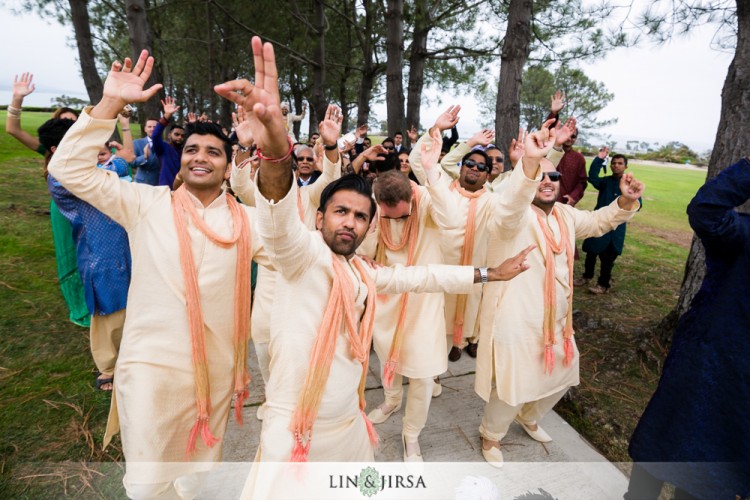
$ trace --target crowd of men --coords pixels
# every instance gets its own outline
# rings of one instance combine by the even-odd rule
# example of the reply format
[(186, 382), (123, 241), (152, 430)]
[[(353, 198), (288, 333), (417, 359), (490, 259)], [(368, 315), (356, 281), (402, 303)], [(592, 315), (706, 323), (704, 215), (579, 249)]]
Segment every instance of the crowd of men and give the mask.
[[(408, 378), (402, 437), (404, 461), (423, 461), (418, 439), (427, 421), (431, 400), (443, 391), (438, 377), (465, 352), (476, 360), (475, 391), (486, 403), (480, 428), (482, 457), (493, 466), (502, 466), (501, 441), (514, 420), (537, 442), (552, 441), (538, 423), (579, 379), (579, 355), (573, 331), (572, 310), (576, 240), (585, 238), (586, 268), (581, 284), (592, 278), (597, 255), (603, 265), (594, 293), (605, 293), (611, 285), (611, 268), (622, 247), (625, 223), (639, 210), (644, 185), (627, 172), (625, 157), (613, 156), (610, 176), (600, 176), (609, 152), (602, 150), (587, 175), (583, 156), (572, 149), (578, 133), (575, 119), (559, 120), (565, 96), (553, 95), (550, 118), (536, 131), (513, 138), (507, 160), (487, 129), (454, 146), (461, 107), (451, 105), (421, 137), (415, 127), (398, 133), (373, 146), (363, 125), (342, 137), (342, 110), (332, 104), (307, 144), (296, 143), (292, 123), (302, 119), (280, 101), (273, 47), (253, 38), (255, 81), (235, 80), (215, 86), (216, 93), (237, 105), (231, 132), (191, 113), (185, 126), (172, 122), (180, 107), (170, 96), (162, 101), (163, 117), (146, 119), (145, 138), (130, 138), (127, 105), (152, 99), (162, 85), (145, 88), (154, 60), (144, 51), (137, 61), (114, 62), (105, 82), (102, 101), (74, 116), (53, 118), (39, 130), (39, 139), (19, 133), (22, 98), (34, 89), (28, 74), (16, 81), (7, 130), (47, 157), (49, 191), (69, 226), (91, 330), (92, 353), (99, 371), (97, 387), (115, 391), (104, 444), (120, 431), (126, 464), (125, 487), (130, 498), (193, 498), (211, 465), (220, 460), (223, 437), (232, 405), (239, 420), (248, 385), (247, 350), (252, 338), (265, 385), (265, 402), (257, 414), (263, 421), (256, 461), (372, 461), (378, 425), (403, 408), (404, 378)], [(366, 414), (364, 392), (371, 346), (380, 360), (384, 402)], [(251, 472), (244, 495), (273, 498), (272, 483)], [(600, 190), (596, 211), (576, 209), (588, 181)], [(119, 119), (124, 144), (110, 141)]]

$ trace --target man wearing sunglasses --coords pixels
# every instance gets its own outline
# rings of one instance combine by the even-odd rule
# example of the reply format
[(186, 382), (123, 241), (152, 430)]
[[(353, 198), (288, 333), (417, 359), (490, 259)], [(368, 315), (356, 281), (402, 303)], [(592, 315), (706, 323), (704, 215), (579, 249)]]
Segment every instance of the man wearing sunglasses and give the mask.
[[(573, 266), (575, 240), (604, 234), (630, 219), (639, 209), (644, 186), (628, 173), (620, 179), (621, 196), (605, 207), (592, 212), (579, 210), (558, 201), (563, 177), (549, 160), (541, 159), (542, 178), (533, 189), (512, 180), (517, 177), (515, 172), (499, 196), (510, 206), (519, 208), (513, 213), (507, 215), (489, 239), (487, 263), (499, 262), (518, 247), (536, 244), (537, 248), (528, 255), (530, 270), (509, 284), (486, 286), (480, 313), (480, 335), (475, 384), (475, 391), (487, 402), (479, 431), (483, 439), (482, 454), (492, 466), (501, 467), (503, 460), (500, 443), (514, 419), (535, 441), (548, 442), (553, 440), (538, 424), (571, 387), (579, 383), (579, 354), (575, 344), (572, 320)], [(529, 156), (538, 157), (552, 146), (552, 141), (534, 133), (532, 140), (525, 140), (524, 164)], [(549, 120), (545, 124), (548, 128), (553, 120)]]
[(315, 169), (315, 155), (312, 148), (306, 146), (302, 146), (296, 151), (297, 169), (297, 183), (299, 187), (306, 186), (315, 182), (321, 174), (321, 172)]

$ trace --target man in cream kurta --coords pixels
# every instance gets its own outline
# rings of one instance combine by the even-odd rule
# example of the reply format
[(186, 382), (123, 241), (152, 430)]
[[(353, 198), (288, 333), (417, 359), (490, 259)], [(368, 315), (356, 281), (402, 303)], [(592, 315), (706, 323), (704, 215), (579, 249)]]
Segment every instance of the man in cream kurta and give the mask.
[[(403, 326), (403, 340), (391, 388), (384, 388), (385, 402), (369, 414), (373, 423), (382, 423), (401, 407), (403, 395), (402, 376), (410, 378), (406, 409), (403, 421), (403, 432), (406, 446), (415, 445), (405, 456), (421, 457), (418, 446), (418, 437), (426, 422), (434, 385), (433, 378), (447, 370), (444, 334), (445, 330), (444, 295), (440, 293), (409, 295)], [(378, 248), (382, 243), (380, 233), (382, 224), (389, 224), (394, 245), (402, 243), (407, 223), (403, 216), (415, 217), (418, 229), (412, 265), (443, 264), (444, 260), (441, 245), (444, 232), (455, 230), (460, 223), (455, 210), (441, 211), (440, 208), (450, 207), (450, 202), (433, 203), (434, 198), (450, 196), (447, 176), (439, 175), (436, 183), (425, 186), (412, 185), (419, 198), (417, 211), (412, 212), (417, 204), (414, 195), (407, 206), (404, 199), (402, 205), (411, 207), (403, 213), (384, 216), (388, 208), (379, 200), (380, 217), (376, 219), (377, 226), (368, 236), (360, 253), (373, 257), (384, 255), (380, 263), (386, 266), (407, 265), (409, 246), (408, 242), (399, 250), (393, 250), (387, 247)], [(373, 337), (373, 344), (381, 365), (381, 374), (389, 358), (389, 353), (397, 327), (401, 298), (397, 294), (379, 298)], [(393, 171), (385, 174), (399, 174)]]
[[(105, 83), (104, 98), (96, 107), (85, 110), (61, 143), (49, 168), (51, 174), (70, 191), (119, 223), (128, 233), (132, 258), (132, 279), (128, 296), (128, 307), (119, 357), (115, 370), (114, 390), (105, 446), (119, 427), (126, 463), (125, 488), (130, 498), (180, 497), (191, 498), (198, 493), (200, 482), (195, 473), (208, 471), (221, 457), (221, 443), (210, 448), (199, 438), (189, 460), (186, 451), (189, 435), (196, 421), (196, 386), (178, 237), (173, 214), (173, 196), (168, 188), (120, 182), (115, 173), (95, 168), (97, 152), (115, 128), (117, 112), (127, 103), (146, 100), (158, 90), (158, 86), (142, 91), (153, 61), (144, 50), (132, 73), (126, 60), (126, 71), (116, 62)], [(211, 408), (209, 429), (220, 440), (226, 427), (233, 390), (234, 371), (233, 318), (234, 290), (237, 247), (222, 248), (214, 244), (190, 221), (187, 226), (195, 262), (204, 322), (205, 352), (207, 359)], [(231, 236), (234, 230), (226, 196), (220, 189), (228, 161), (217, 137), (194, 134), (186, 140), (182, 170), (188, 195), (205, 224), (222, 237)], [(251, 236), (253, 257), (268, 266), (259, 238)], [(185, 163), (188, 148), (194, 149), (192, 163)], [(253, 232), (254, 209), (246, 207)], [(210, 204), (204, 197), (209, 188), (213, 194)], [(212, 184), (194, 190), (195, 182)]]
[[(480, 338), (475, 385), (475, 390), (487, 403), (480, 430), (483, 440), (483, 455), (492, 465), (501, 466), (502, 456), (498, 444), (515, 417), (531, 437), (543, 442), (552, 440), (536, 423), (560, 400), (569, 387), (579, 383), (578, 349), (572, 341), (573, 357), (569, 364), (565, 364), (563, 333), (569, 310), (569, 297), (573, 290), (569, 277), (568, 256), (565, 250), (554, 256), (554, 283), (556, 299), (556, 316), (554, 320), (555, 343), (552, 347), (554, 366), (550, 373), (545, 373), (543, 326), (545, 278), (547, 244), (537, 216), (549, 227), (556, 242), (561, 240), (561, 227), (551, 212), (553, 208), (558, 211), (569, 235), (569, 248), (574, 248), (575, 239), (603, 234), (631, 218), (639, 207), (638, 200), (644, 186), (631, 176), (623, 187), (623, 196), (608, 206), (594, 212), (583, 211), (555, 202), (560, 183), (552, 181), (546, 172), (556, 173), (551, 162), (543, 160), (542, 167), (545, 174), (541, 183), (534, 186), (511, 183), (501, 193), (516, 210), (501, 221), (499, 228), (491, 237), (487, 257), (489, 263), (499, 262), (519, 248), (534, 244), (538, 247), (529, 254), (530, 270), (511, 283), (493, 284), (486, 287), (480, 313)], [(526, 154), (530, 151), (527, 141)]]
[[(268, 352), (270, 339), (271, 307), (275, 294), (276, 272), (264, 266), (259, 265), (251, 319), (251, 326), (252, 338), (264, 384), (268, 384), (270, 373), (269, 369), (270, 357)], [(324, 155), (322, 175), (314, 183), (303, 186), (298, 190), (298, 214), (302, 215), (303, 221), (309, 230), (315, 230), (315, 214), (320, 202), (320, 196), (323, 190), (330, 182), (341, 177), (341, 164), (330, 162)], [(239, 168), (233, 163), (230, 181), (233, 190), (244, 204), (255, 207), (256, 188), (249, 166)], [(258, 417), (262, 418), (261, 406), (258, 410)]]

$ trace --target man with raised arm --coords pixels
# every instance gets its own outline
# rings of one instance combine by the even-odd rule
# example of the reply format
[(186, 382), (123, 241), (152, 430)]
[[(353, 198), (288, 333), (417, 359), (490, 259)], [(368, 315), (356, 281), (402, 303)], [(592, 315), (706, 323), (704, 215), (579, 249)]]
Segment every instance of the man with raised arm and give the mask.
[[(317, 232), (310, 232), (299, 219), (290, 154), (290, 145), (282, 131), (284, 122), (280, 112), (275, 60), (272, 46), (255, 37), (252, 42), (256, 71), (255, 85), (245, 80), (231, 81), (216, 87), (219, 94), (252, 111), (253, 134), (263, 157), (257, 179), (259, 230), (271, 258), (280, 274), (273, 306), (271, 333), (271, 378), (268, 385), (261, 440), (256, 460), (276, 462), (293, 461), (367, 461), (373, 459), (374, 431), (364, 415), (364, 385), (375, 318), (377, 293), (469, 291), (474, 283), (484, 280), (510, 279), (526, 269), (523, 261), (528, 249), (492, 270), (445, 266), (369, 268), (355, 252), (364, 239), (376, 210), (369, 185), (358, 175), (347, 175), (332, 183), (324, 190), (316, 217)], [(326, 149), (324, 162), (340, 162), (337, 144), (342, 119), (340, 109), (330, 105), (319, 130)], [(268, 489), (284, 486), (266, 475), (261, 480), (256, 466), (243, 493), (256, 499), (277, 497)], [(439, 151), (435, 149), (426, 161), (434, 162)]]
[(156, 154), (161, 164), (158, 186), (167, 186), (172, 190), (176, 178), (181, 168), (181, 154), (185, 138), (185, 130), (183, 126), (178, 123), (172, 124), (168, 132), (167, 140), (165, 141), (163, 137), (163, 132), (170, 125), (171, 117), (181, 108), (176, 103), (175, 98), (167, 97), (161, 101), (164, 113), (150, 135), (152, 143), (149, 154)]
[(181, 158), (182, 187), (173, 192), (167, 187), (121, 182), (115, 174), (95, 167), (98, 148), (111, 134), (118, 113), (126, 103), (142, 102), (152, 97), (162, 85), (143, 90), (154, 63), (144, 50), (135, 65), (128, 59), (113, 64), (104, 85), (103, 98), (95, 107), (87, 109), (62, 141), (48, 169), (61, 185), (120, 224), (128, 233), (132, 257), (132, 277), (120, 352), (115, 371), (114, 395), (105, 445), (119, 426), (126, 465), (125, 488), (129, 498), (194, 498), (200, 489), (201, 478), (219, 459), (233, 394), (237, 415), (247, 394), (248, 374), (246, 364), (250, 314), (250, 263), (252, 258), (267, 264), (260, 241), (253, 231), (254, 209), (243, 207), (222, 190), (232, 145), (215, 124), (197, 123), (189, 127)]
[[(270, 360), (269, 351), (271, 316), (271, 308), (275, 294), (275, 285), (278, 276), (277, 272), (264, 266), (259, 266), (258, 270), (251, 321), (252, 338), (264, 384), (268, 384), (270, 376)], [(324, 169), (316, 182), (304, 185), (299, 188), (297, 201), (299, 217), (310, 230), (315, 230), (316, 214), (323, 189), (332, 181), (341, 177), (341, 163), (324, 162)], [(233, 159), (230, 180), (232, 189), (242, 202), (250, 206), (255, 206), (256, 187), (253, 180), (250, 167), (242, 164), (236, 166)], [(237, 122), (235, 129), (240, 146), (254, 144), (251, 123), (243, 107), (239, 105), (237, 115)], [(262, 419), (263, 406), (259, 406), (257, 416)], [(308, 148), (311, 155), (312, 149)]]
[[(487, 265), (487, 247), (492, 228), (500, 224), (496, 218), (503, 213), (495, 209), (499, 198), (488, 189), (488, 179), (492, 166), (488, 156), (482, 149), (472, 149), (473, 144), (489, 144), (492, 134), (484, 130), (474, 135), (467, 147), (462, 144), (453, 150), (467, 150), (460, 160), (459, 176), (450, 185), (448, 196), (435, 198), (434, 203), (448, 202), (447, 206), (438, 208), (441, 212), (456, 211), (460, 217), (458, 229), (443, 239), (444, 262), (483, 267)], [(461, 356), (461, 349), (465, 347), (471, 357), (476, 357), (479, 334), (478, 314), (482, 296), (482, 287), (475, 287), (469, 295), (446, 295), (445, 304), (446, 332), (449, 350), (448, 359), (456, 362)], [(422, 164), (421, 145), (432, 146), (435, 141), (441, 142), (441, 131), (451, 128), (458, 122), (459, 106), (452, 106), (439, 116), (434, 125), (417, 143), (410, 156), (413, 171), (422, 185), (428, 183), (428, 176)], [(559, 142), (573, 131), (572, 127), (566, 126), (556, 130), (555, 138)]]
[(502, 218), (496, 232), (489, 239), (487, 259), (489, 264), (501, 261), (521, 248), (534, 244), (538, 247), (529, 254), (531, 270), (510, 283), (496, 284), (486, 287), (480, 311), (480, 336), (475, 385), (476, 392), (487, 402), (480, 428), (483, 456), (492, 466), (501, 467), (503, 460), (499, 442), (515, 419), (533, 439), (544, 443), (552, 440), (537, 424), (554, 406), (570, 387), (579, 383), (578, 353), (573, 337), (572, 309), (574, 244), (576, 239), (604, 234), (632, 217), (640, 206), (638, 200), (645, 186), (628, 174), (623, 175), (620, 184), (622, 195), (609, 205), (594, 212), (583, 211), (558, 202), (560, 175), (549, 160), (542, 158), (553, 145), (553, 140), (542, 135), (525, 142), (524, 169), (531, 160), (541, 164), (542, 181), (533, 185), (513, 183), (518, 167), (501, 195), (514, 210)]

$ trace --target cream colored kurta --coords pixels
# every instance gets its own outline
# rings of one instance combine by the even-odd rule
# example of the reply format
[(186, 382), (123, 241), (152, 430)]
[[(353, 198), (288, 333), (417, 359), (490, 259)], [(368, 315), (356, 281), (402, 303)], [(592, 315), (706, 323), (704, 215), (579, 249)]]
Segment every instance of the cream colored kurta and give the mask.
[[(185, 294), (179, 254), (178, 238), (173, 220), (171, 194), (168, 188), (121, 182), (115, 174), (95, 167), (98, 149), (110, 136), (117, 120), (92, 120), (85, 110), (59, 146), (49, 166), (50, 173), (75, 195), (88, 202), (124, 227), (129, 237), (133, 270), (123, 335), (116, 368), (113, 399), (116, 403), (113, 423), (118, 413), (128, 477), (131, 483), (167, 482), (187, 473), (211, 469), (212, 463), (221, 459), (222, 442), (208, 449), (198, 437), (194, 456), (186, 462), (186, 444), (196, 418), (195, 384)], [(218, 439), (224, 435), (233, 391), (233, 321), (236, 248), (224, 249), (213, 244), (189, 221), (188, 226), (196, 267), (205, 324), (206, 353), (208, 358), (212, 411), (210, 418), (210, 430)], [(207, 207), (194, 198), (196, 209), (207, 225), (224, 238), (233, 234), (232, 218), (223, 194)], [(254, 259), (269, 265), (254, 229), (254, 209), (246, 208), (250, 216)]]
[[(485, 401), (489, 400), (493, 378), (493, 371), (499, 399), (511, 405), (534, 401), (579, 383), (579, 354), (574, 342), (574, 359), (570, 366), (563, 366), (564, 356), (562, 334), (566, 319), (568, 294), (573, 293), (568, 274), (567, 259), (565, 252), (555, 257), (556, 311), (556, 343), (554, 347), (555, 365), (551, 375), (543, 372), (543, 341), (542, 326), (544, 306), (544, 284), (546, 243), (534, 210), (529, 206), (539, 182), (520, 182), (525, 176), (521, 168), (517, 168), (500, 195), (510, 212), (501, 219), (496, 231), (490, 238), (487, 258), (490, 266), (497, 265), (532, 244), (539, 246), (526, 257), (531, 268), (510, 281), (486, 284), (480, 315), (480, 337), (475, 384), (475, 390)], [(575, 248), (575, 239), (601, 235), (630, 219), (636, 211), (621, 210), (615, 200), (611, 205), (593, 212), (580, 210), (559, 203), (555, 204), (568, 228), (571, 248)], [(559, 242), (560, 229), (554, 216), (550, 215), (544, 218)]]
[[(457, 191), (449, 189), (445, 196), (434, 198), (433, 205), (445, 202), (447, 206), (438, 208), (442, 212), (454, 212), (461, 222), (455, 230), (445, 231), (441, 241), (446, 264), (459, 264), (463, 250), (470, 200)], [(496, 197), (489, 188), (477, 201), (474, 244), (471, 264), (475, 267), (487, 267), (487, 246), (490, 233), (488, 226), (496, 224), (495, 218), (498, 213), (495, 207)], [(483, 291), (482, 287), (474, 287), (467, 297), (463, 323), (463, 338), (473, 338), (478, 332), (478, 315)], [(421, 149), (423, 144), (429, 147), (434, 143), (428, 133), (421, 137), (412, 150), (409, 159), (412, 169), (420, 184), (425, 185), (429, 183), (422, 164)], [(456, 307), (458, 295), (449, 294), (445, 296), (445, 327), (446, 335), (453, 337)], [(468, 147), (463, 143), (451, 152), (464, 148), (468, 151)], [(458, 161), (463, 157), (462, 153)]]
[[(275, 294), (276, 272), (260, 265), (258, 271), (251, 320), (251, 328), (253, 341), (257, 343), (268, 343), (270, 339), (270, 321), (271, 305)], [(325, 155), (323, 161), (323, 172), (316, 182), (299, 188), (299, 194), (304, 216), (304, 222), (309, 230), (315, 231), (316, 213), (320, 203), (320, 197), (325, 187), (333, 181), (341, 177), (341, 161), (332, 164)], [(251, 175), (251, 169), (246, 167), (241, 169), (233, 166), (230, 177), (232, 189), (244, 204), (255, 207), (256, 187)]]
[[(310, 232), (300, 223), (296, 210), (296, 184), (289, 194), (277, 204), (266, 203), (258, 197), (259, 233), (279, 274), (271, 317), (271, 375), (266, 391), (266, 399), (260, 444), (256, 461), (284, 462), (290, 459), (294, 442), (289, 427), (308, 370), (312, 349), (329, 297), (333, 279), (332, 258), (341, 260), (353, 285), (356, 316), (362, 317), (367, 290), (359, 275), (345, 258), (332, 253), (319, 232)], [(338, 334), (333, 362), (313, 430), (313, 436), (308, 457), (308, 461), (372, 461), (374, 457), (363, 417), (359, 409), (358, 388), (363, 366), (351, 353), (350, 342), (342, 324)], [(444, 266), (379, 268), (375, 271), (366, 265), (374, 280), (378, 293), (399, 294), (404, 291), (425, 292), (468, 292), (473, 285), (474, 273), (471, 267)], [(264, 477), (263, 485), (257, 484), (257, 476), (251, 473), (243, 495), (258, 498), (272, 498), (267, 488), (273, 486), (274, 480)], [(381, 303), (376, 303), (376, 315)]]
[[(404, 333), (397, 373), (412, 378), (427, 378), (439, 375), (447, 369), (447, 358), (445, 354), (445, 318), (443, 293), (410, 294), (404, 325)], [(414, 265), (439, 264), (445, 263), (442, 248), (443, 230), (447, 230), (449, 235), (461, 223), (454, 209), (443, 213), (440, 208), (451, 206), (447, 200), (434, 204), (432, 199), (449, 195), (447, 176), (442, 176), (439, 181), (443, 183), (442, 189), (431, 186), (418, 188), (420, 193), (419, 216), (419, 233), (415, 250)], [(397, 324), (400, 296), (390, 295), (378, 299), (378, 305), (373, 336), (373, 345), (382, 364), (388, 359), (388, 355)], [(375, 229), (369, 233), (365, 242), (358, 253), (374, 257), (376, 252), (380, 220), (378, 216)], [(406, 265), (409, 248), (405, 246), (401, 251), (385, 250), (385, 266)], [(400, 242), (405, 222), (401, 220), (386, 220), (385, 223), (390, 224), (391, 234), (395, 245)]]

